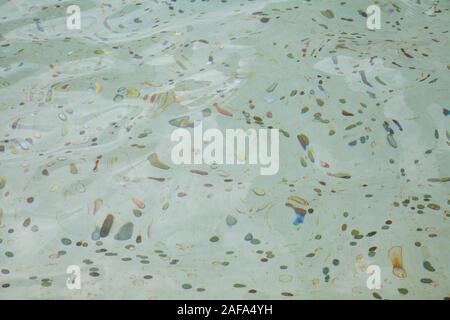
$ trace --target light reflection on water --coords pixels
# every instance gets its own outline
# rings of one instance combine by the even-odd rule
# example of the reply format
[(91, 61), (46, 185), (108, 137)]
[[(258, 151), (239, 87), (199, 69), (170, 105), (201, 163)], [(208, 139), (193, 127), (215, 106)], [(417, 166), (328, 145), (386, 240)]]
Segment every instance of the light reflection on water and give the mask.
[[(368, 1), (196, 1), (124, 1), (81, 1), (81, 30), (66, 30), (66, 4), (49, 1), (0, 2), (0, 125), (0, 298), (276, 298), (413, 299), (444, 298), (448, 293), (448, 185), (449, 169), (448, 95), (449, 2), (390, 0), (381, 4), (382, 29), (368, 32), (362, 12), (372, 3)], [(274, 176), (260, 176), (259, 167), (244, 165), (172, 165), (170, 135), (177, 127), (168, 122), (181, 117), (202, 121), (204, 128), (280, 128), (280, 171)], [(376, 293), (366, 288), (366, 268), (370, 265), (380, 266), (383, 286)], [(67, 290), (65, 270), (70, 265), (82, 267), (82, 290)], [(401, 246), (406, 278), (395, 277), (388, 251)], [(155, 152), (168, 170), (151, 164), (147, 157)], [(110, 228), (104, 225), (108, 213), (114, 217)], [(309, 139), (304, 149), (299, 138), (300, 133)], [(298, 213), (307, 213), (299, 224)], [(193, 168), (209, 174), (196, 174)]]

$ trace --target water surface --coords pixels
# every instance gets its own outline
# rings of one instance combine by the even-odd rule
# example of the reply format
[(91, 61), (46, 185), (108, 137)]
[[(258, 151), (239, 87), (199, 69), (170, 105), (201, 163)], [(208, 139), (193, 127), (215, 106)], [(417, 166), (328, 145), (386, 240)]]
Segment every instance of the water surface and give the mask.
[[(191, 299), (441, 299), (450, 295), (449, 210), (449, 53), (450, 2), (422, 0), (380, 1), (381, 30), (367, 30), (365, 12), (371, 1), (230, 0), (226, 1), (17, 1), (2, 1), (0, 8), (0, 298)], [(261, 176), (257, 165), (174, 165), (171, 161), (171, 133), (179, 126), (189, 126), (195, 120), (201, 120), (204, 128), (280, 129), (280, 171), (274, 176)], [(74, 3), (81, 7), (81, 30), (66, 29), (67, 7)], [(71, 265), (81, 267), (81, 290), (68, 290), (66, 268)], [(366, 286), (368, 266), (381, 268), (381, 289), (371, 290)], [(160, 163), (148, 159), (154, 153)]]

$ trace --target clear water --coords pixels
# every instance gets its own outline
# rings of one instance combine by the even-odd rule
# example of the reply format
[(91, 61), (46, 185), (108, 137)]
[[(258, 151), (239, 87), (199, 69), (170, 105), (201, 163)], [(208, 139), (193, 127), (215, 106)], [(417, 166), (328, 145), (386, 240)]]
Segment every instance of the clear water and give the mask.
[[(37, 298), (242, 299), (441, 299), (450, 295), (449, 205), (449, 41), (450, 1), (408, 0), (378, 1), (381, 11), (381, 30), (368, 31), (363, 13), (372, 1), (264, 1), (130, 1), (0, 1), (0, 298)], [(204, 128), (280, 128), (280, 170), (276, 175), (263, 176), (251, 165), (174, 165), (171, 161), (171, 134), (177, 127), (168, 122), (183, 116), (202, 121)], [(81, 9), (81, 30), (66, 29), (66, 6), (77, 3)], [(69, 290), (66, 284), (70, 264), (81, 268), (81, 289)], [(366, 287), (368, 266), (379, 266), (381, 289)], [(147, 160), (154, 152), (169, 169)], [(305, 217), (302, 224), (291, 206), (293, 200)], [(303, 149), (297, 135), (308, 136), (309, 144)], [(108, 234), (105, 219), (109, 215), (114, 219)], [(191, 169), (203, 170), (209, 174), (197, 174)]]

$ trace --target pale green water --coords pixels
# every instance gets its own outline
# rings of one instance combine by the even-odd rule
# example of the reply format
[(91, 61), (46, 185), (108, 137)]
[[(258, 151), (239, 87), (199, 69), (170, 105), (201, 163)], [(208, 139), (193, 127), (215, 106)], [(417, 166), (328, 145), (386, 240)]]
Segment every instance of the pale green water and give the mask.
[[(447, 114), (450, 108), (449, 1), (407, 0), (380, 1), (382, 29), (369, 32), (362, 14), (372, 1), (157, 1), (2, 1), (0, 10), (0, 298), (62, 298), (295, 299), (319, 298), (362, 299), (440, 299), (450, 296), (449, 263), (449, 122)], [(174, 165), (171, 161), (171, 133), (177, 128), (168, 121), (183, 116), (202, 121), (204, 128), (280, 128), (280, 171), (274, 176), (261, 176), (256, 165)], [(66, 6), (77, 3), (81, 8), (81, 30), (66, 30)], [(366, 288), (366, 269), (370, 265), (380, 266), (382, 286), (378, 291)], [(81, 266), (81, 290), (69, 290), (66, 286), (68, 265)], [(404, 272), (394, 274), (388, 251), (401, 246)], [(296, 214), (287, 204), (290, 196), (301, 196), (299, 207), (307, 212), (303, 223), (295, 224)], [(134, 224), (129, 240), (115, 240), (121, 226)], [(170, 169), (155, 168), (146, 158), (154, 152)], [(109, 233), (97, 234), (109, 213), (115, 218)], [(301, 133), (310, 140), (304, 150), (297, 137)], [(208, 175), (193, 174), (190, 169), (203, 169)]]

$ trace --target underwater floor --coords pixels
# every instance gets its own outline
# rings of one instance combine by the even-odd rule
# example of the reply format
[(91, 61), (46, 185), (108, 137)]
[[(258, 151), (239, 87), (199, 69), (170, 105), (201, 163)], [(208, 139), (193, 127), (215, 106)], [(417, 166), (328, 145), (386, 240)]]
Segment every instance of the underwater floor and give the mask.
[[(0, 299), (442, 299), (450, 296), (449, 124), (450, 94), (450, 2), (425, 0), (356, 1), (258, 0), (176, 1), (112, 0), (100, 1), (0, 0)], [(192, 133), (200, 122), (204, 129), (279, 129), (279, 169), (275, 174), (263, 175), (258, 164), (249, 164), (247, 154), (237, 154), (245, 164), (174, 164), (172, 133), (179, 128)], [(80, 6), (81, 29), (71, 28), (66, 10), (69, 5)], [(381, 27), (369, 30), (373, 16), (365, 10), (375, 3), (380, 10)], [(199, 155), (198, 145), (191, 145), (190, 153)]]

